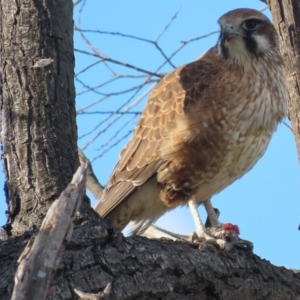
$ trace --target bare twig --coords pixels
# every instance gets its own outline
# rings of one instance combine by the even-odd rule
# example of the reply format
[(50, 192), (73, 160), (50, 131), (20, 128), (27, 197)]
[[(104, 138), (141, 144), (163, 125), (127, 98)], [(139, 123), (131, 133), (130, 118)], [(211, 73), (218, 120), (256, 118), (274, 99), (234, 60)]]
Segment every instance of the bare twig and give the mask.
[[(82, 147), (83, 151), (85, 149), (91, 144), (103, 133), (108, 130), (108, 129), (111, 125), (115, 124), (117, 120), (118, 120), (123, 116), (121, 115), (120, 115), (115, 118), (109, 123), (100, 131), (89, 141)], [(130, 105), (127, 106), (124, 110), (125, 112), (128, 111), (135, 106), (145, 97), (149, 94), (153, 87), (151, 87), (151, 88), (147, 90), (134, 102)], [(100, 123), (102, 124), (104, 122), (100, 122), (97, 126), (98, 128)], [(121, 109), (125, 106), (123, 105), (119, 108)], [(110, 117), (109, 115), (108, 118)], [(81, 137), (83, 137), (82, 135)]]
[(77, 3), (81, 2), (82, 2), (82, 3), (79, 10), (78, 15), (78, 24), (82, 23), (81, 22), (81, 18), (83, 11), (84, 8), (86, 3), (86, 0), (81, 0)]
[(87, 166), (86, 175), (86, 186), (92, 193), (97, 200), (101, 199), (104, 188), (99, 182), (95, 175), (93, 171), (92, 166), (89, 160), (84, 154), (82, 150), (78, 148), (78, 149), (79, 158), (81, 165), (85, 165)]
[(117, 92), (106, 93), (97, 91), (88, 86), (84, 84), (81, 80), (77, 79), (83, 86), (93, 92), (102, 96), (116, 96), (130, 92), (140, 88), (140, 87), (145, 85), (146, 84), (151, 82), (143, 83), (142, 85), (140, 84), (136, 86), (131, 87), (127, 89)]
[(104, 57), (98, 54), (92, 53), (87, 51), (76, 49), (74, 49), (74, 51), (80, 53), (88, 55), (95, 57), (98, 57), (102, 61), (106, 61), (119, 65), (136, 70), (136, 71), (150, 75), (155, 77), (162, 78), (163, 76), (163, 75), (152, 72), (138, 67), (130, 64), (119, 61), (113, 59), (108, 57)]
[[(117, 94), (106, 94), (101, 98), (91, 103), (90, 103), (84, 107), (83, 107), (78, 110), (77, 111), (77, 115), (83, 114), (81, 113), (85, 111), (89, 108), (103, 101), (111, 96), (116, 95), (126, 94), (124, 93), (126, 92), (121, 92)], [(129, 98), (129, 100), (122, 104), (115, 112), (116, 113), (118, 113), (124, 106), (128, 104), (137, 93), (145, 86), (148, 81), (147, 79), (146, 82), (144, 82), (139, 86), (135, 89), (133, 90), (135, 91), (134, 95)]]
[[(169, 59), (171, 59), (178, 53), (187, 45), (195, 41), (197, 41), (203, 39), (212, 35), (220, 32), (220, 30), (215, 30), (208, 33), (195, 38), (190, 39), (190, 40), (180, 42), (182, 43), (169, 57)], [(159, 66), (156, 70), (157, 73), (162, 67), (166, 65), (166, 62), (165, 62)]]
[[(264, 6), (260, 9), (258, 10), (261, 12), (262, 12), (269, 9), (270, 8), (266, 5)], [(263, 0), (262, 2), (264, 2)]]
[[(149, 83), (156, 82), (165, 75), (159, 72), (167, 63), (173, 68), (177, 67), (171, 61), (183, 48), (189, 44), (202, 39), (219, 32), (219, 30), (212, 31), (206, 34), (188, 40), (182, 41), (178, 48), (169, 55), (166, 54), (159, 44), (159, 42), (163, 36), (168, 30), (178, 16), (180, 9), (172, 16), (171, 19), (154, 40), (120, 32), (84, 29), (80, 28), (80, 21), (78, 26), (75, 26), (75, 30), (79, 33), (91, 52), (76, 48), (76, 52), (95, 57), (99, 59), (98, 63), (94, 63), (77, 73), (76, 81), (84, 88), (76, 94), (79, 96), (91, 92), (101, 95), (100, 99), (95, 100), (77, 110), (77, 115), (93, 115), (97, 114), (106, 115), (98, 121), (99, 122), (78, 138), (81, 139), (91, 136), (89, 140), (85, 142), (83, 149), (85, 149), (97, 140), (101, 135), (109, 130), (114, 126), (114, 131), (101, 146), (96, 149), (102, 152), (93, 158), (93, 160), (100, 158), (112, 148), (129, 136), (130, 130), (122, 134), (123, 130), (130, 121), (127, 121), (126, 125), (119, 123), (122, 119), (124, 115), (133, 115), (135, 118), (141, 112), (130, 111), (133, 107), (139, 103), (146, 96), (139, 97), (137, 101), (132, 102), (145, 85)], [(163, 57), (164, 61), (153, 71), (146, 70), (135, 65), (123, 62), (106, 55), (92, 44), (87, 35), (90, 33), (115, 36), (117, 37), (136, 40), (140, 42), (152, 44)], [(93, 86), (85, 83), (79, 76), (99, 63), (104, 63), (113, 77)], [(110, 84), (116, 84), (120, 78), (143, 78), (140, 83), (117, 90), (115, 88), (114, 92), (105, 92), (102, 89)], [(122, 66), (140, 73), (141, 74), (119, 74), (110, 68), (111, 64)], [(114, 108), (105, 110), (95, 109), (92, 111), (87, 111), (92, 107), (101, 103), (108, 100)], [(129, 94), (129, 97), (122, 104), (118, 105), (114, 100), (122, 95)], [(108, 105), (103, 103), (102, 105)]]
[[(86, 90), (79, 92), (75, 95), (79, 96), (86, 93), (90, 92), (103, 87), (120, 79), (129, 78), (135, 79), (148, 78), (148, 76), (146, 75), (131, 75), (128, 74), (124, 75), (118, 75), (118, 76), (108, 80), (96, 86), (92, 87), (87, 86), (83, 81), (77, 78), (74, 79), (81, 84), (85, 87), (86, 87)], [(149, 83), (158, 81), (156, 80), (148, 80)]]
[(282, 123), (293, 133), (293, 130), (291, 126), (285, 122)]
[(75, 30), (79, 32), (85, 41), (91, 49), (95, 51), (95, 49), (83, 34), (84, 33), (95, 33), (113, 35), (128, 38), (135, 39), (144, 42), (150, 43), (154, 45), (158, 51), (159, 51), (166, 61), (168, 63), (174, 68), (176, 68), (176, 66), (172, 63), (158, 43), (158, 40), (165, 34), (167, 30), (171, 25), (177, 17), (181, 9), (180, 7), (179, 10), (174, 14), (169, 22), (158, 36), (155, 41), (144, 38), (128, 34), (126, 34), (118, 32), (114, 32), (97, 30), (86, 30), (76, 27), (75, 26)]
[[(122, 141), (128, 137), (133, 131), (134, 130), (129, 130), (128, 132), (119, 139), (113, 144), (112, 144), (106, 149), (101, 153), (93, 158), (92, 162), (93, 162), (98, 159), (100, 158), (106, 153), (116, 146)], [(114, 136), (114, 137), (109, 140), (105, 145), (105, 146), (109, 145), (109, 144), (113, 139), (114, 138), (117, 136), (120, 131), (118, 131)]]
[(169, 22), (158, 36), (159, 37), (157, 37), (155, 42), (159, 42), (157, 41), (163, 36), (174, 21), (177, 17), (180, 11), (181, 11), (181, 6), (175, 14), (174, 14)]
[(79, 113), (82, 115), (88, 114), (86, 115), (101, 114), (99, 115), (103, 114), (107, 114), (124, 115), (129, 115), (133, 114), (135, 115), (139, 115), (142, 113), (139, 111), (94, 111), (90, 112), (82, 111)]
[(81, 74), (85, 72), (89, 69), (95, 66), (96, 65), (101, 63), (101, 61), (98, 61), (97, 59), (97, 61), (89, 65), (82, 70), (76, 74), (75, 73), (75, 78)]

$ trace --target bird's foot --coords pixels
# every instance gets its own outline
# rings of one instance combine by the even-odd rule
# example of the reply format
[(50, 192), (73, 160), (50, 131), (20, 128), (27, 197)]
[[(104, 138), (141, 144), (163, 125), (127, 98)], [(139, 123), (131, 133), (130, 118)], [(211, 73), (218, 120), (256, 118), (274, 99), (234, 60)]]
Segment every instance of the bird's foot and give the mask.
[(226, 250), (230, 250), (232, 248), (230, 243), (228, 242), (224, 239), (214, 237), (206, 233), (201, 233), (203, 234), (199, 235), (195, 232), (191, 232), (189, 236), (189, 239), (192, 244), (202, 249), (206, 247), (206, 246), (210, 246), (210, 245), (220, 249)]
[(243, 240), (239, 238), (239, 227), (230, 223), (226, 223), (224, 224), (220, 224), (216, 226), (208, 228), (198, 233), (193, 232), (190, 236), (190, 240), (192, 243), (202, 247), (205, 245), (212, 245), (223, 250), (228, 251), (234, 247), (240, 248), (251, 251), (253, 250), (253, 243), (249, 241)]
[(184, 241), (194, 247), (201, 248), (212, 245), (216, 248), (223, 249), (227, 251), (234, 247), (240, 248), (245, 250), (252, 251), (253, 247), (253, 243), (249, 241), (243, 240), (238, 237), (239, 232), (238, 227), (229, 223), (221, 224), (216, 226), (208, 228), (204, 228), (204, 232), (196, 233), (194, 232), (188, 236), (189, 235), (183, 235), (168, 231), (154, 225), (149, 226), (147, 230), (142, 234), (148, 238), (152, 238), (161, 239), (161, 238), (170, 239), (176, 241)]

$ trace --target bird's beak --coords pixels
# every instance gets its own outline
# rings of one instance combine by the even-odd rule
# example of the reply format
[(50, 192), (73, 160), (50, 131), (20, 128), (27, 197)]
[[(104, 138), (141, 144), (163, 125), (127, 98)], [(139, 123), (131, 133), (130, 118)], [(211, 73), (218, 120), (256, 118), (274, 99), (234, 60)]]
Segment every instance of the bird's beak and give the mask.
[(236, 37), (239, 36), (239, 32), (233, 27), (235, 26), (228, 24), (230, 25), (226, 25), (223, 29), (223, 34), (224, 40), (227, 40), (225, 41), (230, 42), (231, 39)]

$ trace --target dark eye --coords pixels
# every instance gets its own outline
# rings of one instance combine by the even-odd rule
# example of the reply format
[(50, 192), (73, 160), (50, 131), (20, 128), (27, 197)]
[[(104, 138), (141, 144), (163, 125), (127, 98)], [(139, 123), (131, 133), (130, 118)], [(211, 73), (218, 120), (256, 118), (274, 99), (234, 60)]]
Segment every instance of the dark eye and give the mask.
[(245, 21), (242, 26), (243, 26), (244, 29), (249, 30), (254, 30), (257, 26), (258, 25), (258, 21), (254, 19), (250, 19), (246, 21)]

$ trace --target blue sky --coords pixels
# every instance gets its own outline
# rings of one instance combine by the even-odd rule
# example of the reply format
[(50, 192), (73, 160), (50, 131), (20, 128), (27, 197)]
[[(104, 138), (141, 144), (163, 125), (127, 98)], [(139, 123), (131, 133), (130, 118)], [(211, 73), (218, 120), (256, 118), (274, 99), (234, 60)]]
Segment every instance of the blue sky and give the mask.
[[(221, 210), (220, 220), (239, 225), (241, 232), (241, 237), (253, 241), (255, 253), (277, 265), (300, 269), (299, 251), (300, 245), (298, 226), (300, 221), (299, 182), (299, 170), (296, 147), (292, 133), (286, 126), (280, 125), (272, 140), (266, 153), (251, 171), (212, 199), (213, 205)], [(81, 16), (81, 28), (123, 33), (151, 40), (155, 40), (169, 22), (173, 15), (179, 11), (177, 17), (159, 41), (160, 47), (169, 55), (181, 45), (181, 41), (185, 41), (218, 29), (217, 19), (228, 10), (243, 7), (258, 9), (263, 7), (262, 1), (244, 0), (218, 1), (174, 0), (170, 1), (146, 0), (109, 0), (95, 1), (87, 0)], [(116, 60), (125, 62), (153, 72), (165, 60), (153, 45), (136, 40), (112, 35), (90, 33), (86, 35), (91, 43), (108, 56)], [(92, 114), (78, 116), (78, 126), (79, 136), (84, 135), (102, 121), (105, 122), (97, 129), (104, 131), (94, 142), (85, 149), (85, 154), (92, 160), (107, 148), (106, 144), (120, 129), (120, 134), (108, 144), (111, 145), (133, 128), (137, 120), (131, 116), (122, 117), (106, 130), (110, 121), (104, 121), (107, 115)], [(170, 230), (186, 234), (195, 229), (193, 221), (187, 208), (178, 208), (162, 217), (157, 224)], [(105, 184), (118, 158), (119, 153), (130, 137), (129, 136), (92, 163), (94, 170), (101, 183)], [(218, 33), (189, 44), (172, 59), (172, 63), (177, 66), (192, 61), (216, 43)], [(103, 64), (99, 64), (77, 77), (88, 86), (94, 86), (113, 78), (112, 74)], [(111, 97), (90, 108), (88, 112), (116, 110), (121, 104), (129, 100), (132, 92), (116, 97)], [(114, 92), (136, 85), (139, 79), (121, 79), (96, 90), (107, 93)], [(78, 109), (102, 97), (99, 93), (90, 92), (78, 95), (76, 100)], [(76, 52), (76, 74), (92, 63), (97, 62), (95, 58)], [(142, 73), (113, 64), (109, 64), (115, 73), (137, 75)], [(76, 32), (74, 36), (75, 48), (92, 52)], [(0, 194), (1, 203), (0, 224), (5, 222), (4, 212), (5, 208), (4, 194)], [(93, 133), (78, 140), (79, 147), (83, 147), (96, 134)], [(131, 104), (153, 85), (149, 84), (132, 99)], [(144, 107), (146, 98), (131, 110), (140, 111)], [(76, 82), (76, 92), (80, 93), (86, 89), (80, 82)], [(74, 20), (76, 24), (80, 5), (75, 8)], [(166, 65), (161, 72), (168, 72), (172, 70), (171, 65)], [(201, 218), (206, 219), (204, 210), (200, 208)], [(2, 173), (0, 181), (4, 181)], [(269, 11), (265, 14), (270, 17)]]

